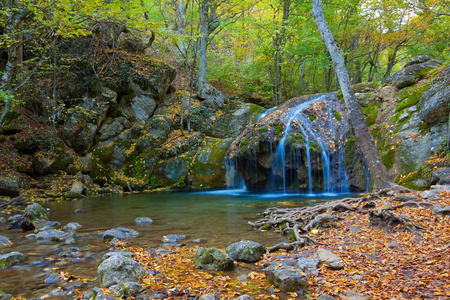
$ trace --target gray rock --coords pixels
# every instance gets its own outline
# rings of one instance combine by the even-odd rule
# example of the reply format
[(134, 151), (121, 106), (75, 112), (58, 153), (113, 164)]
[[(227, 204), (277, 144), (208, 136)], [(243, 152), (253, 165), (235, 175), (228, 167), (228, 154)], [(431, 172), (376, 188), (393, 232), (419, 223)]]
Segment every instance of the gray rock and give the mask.
[(426, 75), (421, 72), (425, 69), (430, 68), (430, 69), (438, 66), (441, 64), (435, 60), (428, 60), (421, 63), (416, 63), (409, 65), (408, 64), (398, 72), (393, 75), (389, 80), (395, 86), (400, 89), (405, 87), (410, 86), (416, 83), (416, 81), (421, 79)]
[(419, 111), (419, 119), (427, 123), (432, 124), (439, 122), (445, 122), (448, 118), (450, 111), (450, 67), (446, 67), (448, 68), (440, 75), (436, 79), (437, 83), (433, 84), (427, 91), (425, 91), (419, 100), (418, 106), (420, 110)]
[(58, 241), (56, 242), (64, 241), (74, 236), (73, 235), (72, 233), (67, 233), (63, 231), (51, 229), (50, 230), (40, 231), (36, 236), (36, 240), (51, 241)]
[(408, 61), (403, 67), (404, 68), (411, 66), (411, 65), (418, 64), (431, 60), (431, 57), (427, 55), (420, 55), (418, 56), (417, 56)]
[(318, 249), (314, 255), (315, 260), (316, 259), (320, 261), (319, 262), (333, 269), (340, 269), (344, 268), (345, 265), (343, 260), (333, 253), (325, 249)]
[(237, 298), (235, 299), (238, 300), (252, 300), (252, 297), (251, 297), (247, 295), (242, 295)]
[(92, 153), (89, 153), (89, 154), (81, 158), (79, 161), (81, 165), (81, 172), (85, 174), (88, 174), (93, 171), (92, 166)]
[(155, 100), (149, 97), (145, 96), (137, 96), (131, 100), (131, 108), (136, 119), (138, 123), (143, 124), (152, 116), (156, 108), (156, 104)]
[(0, 224), (5, 223), (6, 223), (6, 219), (4, 217), (0, 217)]
[(166, 236), (163, 236), (163, 243), (168, 244), (175, 244), (180, 241), (186, 239), (186, 236), (184, 235), (174, 235), (170, 234)]
[(117, 239), (122, 241), (123, 240), (134, 238), (138, 236), (139, 234), (138, 232), (132, 229), (130, 229), (122, 227), (121, 227), (110, 229), (100, 234), (105, 242), (112, 240), (113, 238), (117, 238)]
[(207, 293), (209, 294), (205, 294), (201, 296), (200, 296), (199, 300), (216, 300), (218, 299), (215, 294), (216, 293)]
[(432, 172), (431, 183), (434, 184), (442, 185), (446, 185), (450, 184), (450, 168), (442, 168)]
[(228, 255), (228, 254), (216, 248), (202, 248), (200, 247), (197, 251), (193, 260), (197, 268), (202, 269), (210, 269), (219, 271), (223, 271), (230, 270), (234, 269), (234, 264), (232, 259)]
[(66, 196), (72, 198), (79, 198), (83, 196), (82, 194), (85, 188), (84, 184), (83, 183), (79, 181), (74, 181), (71, 188), (67, 193)]
[(52, 173), (52, 167), (53, 163), (57, 160), (50, 158), (46, 157), (42, 152), (36, 152), (32, 159), (32, 164), (34, 172), (39, 175), (46, 175)]
[(130, 122), (124, 117), (119, 117), (113, 119), (109, 118), (103, 123), (99, 130), (99, 139), (100, 141), (104, 141), (117, 136), (125, 130), (131, 127), (131, 122)]
[(115, 250), (117, 251), (112, 251), (105, 254), (102, 259), (105, 260), (115, 255), (121, 255), (125, 257), (131, 258), (135, 256), (136, 254), (131, 252), (120, 250)]
[(158, 101), (164, 101), (165, 98), (170, 86), (176, 75), (176, 70), (171, 67), (167, 65), (163, 65), (165, 66), (157, 67), (151, 75), (143, 80), (138, 78), (137, 76), (128, 78), (128, 83), (135, 95), (142, 95), (147, 96), (153, 98)]
[(33, 203), (25, 208), (25, 212), (28, 213), (30, 221), (33, 222), (37, 220), (48, 220), (47, 212), (41, 205), (37, 203)]
[(434, 205), (432, 210), (433, 214), (437, 215), (441, 217), (449, 216), (450, 214), (450, 206), (447, 206), (443, 207), (438, 205)]
[(205, 83), (202, 87), (198, 88), (197, 95), (199, 98), (204, 100), (219, 108), (223, 107), (225, 99), (224, 94), (218, 90), (211, 86)]
[(60, 252), (58, 256), (62, 258), (78, 258), (82, 256), (81, 249), (75, 247), (71, 247), (67, 249), (61, 252)]
[(5, 173), (0, 173), (0, 195), (10, 196), (11, 197), (15, 197), (20, 195), (22, 190), (28, 188), (29, 184), (24, 178), (17, 176)]
[(113, 292), (116, 297), (123, 298), (133, 297), (135, 296), (143, 290), (145, 290), (143, 286), (136, 282), (128, 282), (120, 284), (116, 285), (109, 286), (109, 290)]
[(3, 269), (8, 268), (14, 265), (19, 264), (25, 260), (25, 256), (22, 253), (18, 252), (12, 252), (6, 254), (0, 255), (0, 269)]
[(38, 232), (53, 229), (59, 229), (61, 228), (61, 224), (60, 223), (56, 221), (39, 220), (34, 222), (35, 228), (35, 232)]
[(46, 284), (50, 284), (49, 285), (58, 283), (61, 279), (59, 278), (59, 274), (53, 274), (51, 275), (44, 280), (45, 285)]
[(69, 245), (74, 245), (76, 242), (75, 238), (73, 236), (68, 238), (64, 241), (64, 244)]
[(318, 297), (317, 300), (337, 300), (333, 297), (328, 295), (322, 295)]
[(282, 262), (278, 262), (278, 266), (276, 263), (270, 264), (268, 268), (265, 271), (268, 281), (272, 283), (276, 286), (281, 290), (287, 292), (294, 292), (299, 291), (302, 293), (306, 290), (306, 286), (307, 278), (301, 270), (291, 267), (287, 264), (283, 264)]
[(393, 199), (392, 197), (392, 201), (404, 202), (413, 201), (417, 201), (418, 199), (418, 197), (414, 195), (408, 195), (398, 194), (400, 195), (396, 195)]
[(80, 223), (75, 222), (71, 222), (67, 224), (64, 227), (65, 230), (72, 231), (76, 231), (82, 228), (82, 225), (78, 224)]
[(427, 190), (429, 191), (424, 191), (419, 195), (424, 199), (428, 199), (436, 197), (437, 197), (441, 196), (439, 195), (439, 191), (437, 190)]
[(124, 283), (129, 282), (136, 282), (143, 278), (148, 272), (138, 263), (130, 258), (125, 257), (121, 255), (114, 255), (109, 258), (103, 261), (99, 266), (97, 270), (99, 277), (100, 284), (104, 287), (110, 287), (111, 285)]
[(243, 274), (239, 276), (238, 279), (239, 282), (244, 282), (250, 280), (250, 277), (247, 275)]
[(12, 244), (12, 243), (7, 237), (0, 235), (0, 247), (2, 247), (11, 246)]
[(265, 248), (262, 244), (252, 241), (239, 241), (241, 242), (234, 243), (230, 245), (226, 248), (226, 252), (233, 260), (241, 262), (247, 262), (252, 263), (261, 260), (265, 252)]
[(398, 242), (394, 241), (393, 241), (389, 243), (388, 248), (393, 249), (398, 247), (399, 246)]
[(318, 270), (317, 268), (319, 264), (319, 260), (311, 258), (309, 258), (301, 257), (297, 259), (297, 265), (298, 269), (302, 270), (307, 276), (313, 275), (316, 276), (318, 275)]
[(147, 217), (137, 217), (135, 220), (136, 225), (148, 225), (153, 223), (153, 220), (151, 218)]
[(108, 294), (107, 294), (101, 289), (97, 287), (94, 287), (92, 293), (87, 293), (83, 295), (83, 299), (92, 300), (90, 299), (97, 300), (113, 300), (120, 299)]
[(349, 230), (350, 233), (356, 233), (362, 230), (357, 226), (353, 225), (352, 225)]

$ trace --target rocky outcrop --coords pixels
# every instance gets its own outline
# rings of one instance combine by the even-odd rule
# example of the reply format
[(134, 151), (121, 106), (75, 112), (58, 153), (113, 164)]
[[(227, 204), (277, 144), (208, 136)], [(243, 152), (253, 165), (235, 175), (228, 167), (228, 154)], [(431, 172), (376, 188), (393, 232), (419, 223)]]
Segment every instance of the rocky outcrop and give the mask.
[(424, 92), (418, 103), (419, 112), (419, 116), (420, 120), (426, 123), (430, 124), (434, 124), (440, 122), (444, 122), (448, 119), (450, 112), (450, 65), (434, 79), (436, 83), (432, 85), (428, 90)]
[(440, 62), (436, 60), (432, 60), (429, 56), (422, 55), (414, 58), (404, 65), (404, 67), (398, 72), (393, 75), (389, 80), (391, 84), (399, 89), (409, 86), (414, 85), (418, 81), (424, 78), (429, 70), (438, 66), (440, 66)]
[(21, 176), (4, 173), (0, 173), (0, 195), (3, 195), (13, 197), (19, 196), (23, 190), (28, 189), (29, 185), (28, 181)]

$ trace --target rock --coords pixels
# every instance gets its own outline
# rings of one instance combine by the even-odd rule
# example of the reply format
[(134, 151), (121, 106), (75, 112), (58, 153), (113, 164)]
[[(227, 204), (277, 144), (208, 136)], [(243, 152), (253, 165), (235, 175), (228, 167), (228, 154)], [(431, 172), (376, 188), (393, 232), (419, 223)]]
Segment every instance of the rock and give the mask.
[(81, 249), (74, 247), (69, 247), (69, 248), (61, 252), (60, 252), (58, 256), (62, 258), (78, 258), (82, 256)]
[(125, 257), (131, 258), (135, 256), (136, 254), (134, 253), (121, 250), (115, 250), (117, 251), (112, 251), (105, 254), (102, 259), (103, 260), (107, 259), (114, 255), (121, 255)]
[(75, 222), (71, 222), (67, 224), (64, 227), (65, 230), (72, 231), (76, 231), (82, 228), (82, 225), (78, 224), (80, 223)]
[(40, 231), (36, 236), (36, 240), (53, 241), (58, 241), (56, 242), (64, 241), (74, 236), (73, 235), (72, 233), (67, 233), (63, 231), (51, 229), (51, 230)]
[(74, 181), (71, 188), (66, 194), (66, 197), (73, 198), (79, 198), (84, 196), (82, 194), (85, 188), (83, 183), (79, 181)]
[(124, 298), (133, 297), (135, 296), (143, 290), (145, 290), (143, 286), (136, 282), (128, 282), (117, 285), (113, 285), (109, 287), (110, 288), (108, 289), (114, 293), (116, 297)]
[(197, 96), (201, 99), (206, 101), (219, 108), (223, 107), (225, 98), (223, 93), (211, 86), (205, 83), (202, 87), (198, 87), (197, 94)]
[(175, 244), (179, 241), (186, 239), (186, 236), (184, 235), (174, 235), (170, 234), (166, 236), (163, 236), (163, 240), (162, 238), (163, 243), (168, 244)]
[(156, 104), (155, 100), (149, 97), (145, 96), (137, 96), (131, 100), (131, 108), (136, 119), (139, 124), (144, 124), (153, 114), (156, 108)]
[(437, 215), (441, 217), (449, 216), (450, 214), (450, 206), (447, 206), (443, 207), (438, 205), (434, 205), (432, 210), (433, 214)]
[(357, 226), (353, 225), (352, 225), (349, 230), (350, 233), (356, 233), (362, 230)]
[(252, 241), (239, 241), (241, 242), (234, 243), (230, 245), (226, 248), (226, 252), (234, 261), (251, 263), (256, 262), (262, 259), (262, 258), (265, 253), (265, 247), (259, 243)]
[(446, 185), (450, 185), (450, 168), (442, 168), (432, 172), (431, 183), (431, 184)]
[(337, 300), (333, 297), (328, 295), (322, 295), (318, 297), (317, 300)]
[(408, 195), (398, 194), (400, 195), (396, 195), (393, 199), (392, 197), (392, 201), (404, 202), (413, 201), (417, 201), (418, 199), (418, 197), (413, 195)]
[(0, 224), (7, 222), (5, 221), (7, 220), (3, 217), (0, 217)]
[(29, 214), (28, 215), (30, 219), (31, 222), (33, 222), (37, 220), (48, 220), (47, 212), (41, 205), (37, 203), (33, 203), (25, 208), (25, 212)]
[(59, 274), (53, 274), (51, 275), (44, 280), (44, 283), (47, 284), (51, 285), (52, 284), (56, 284), (60, 281), (63, 280), (59, 278)]
[(19, 264), (25, 260), (25, 256), (22, 253), (18, 252), (12, 252), (6, 254), (0, 255), (0, 269), (3, 269), (8, 268), (14, 265)]
[(224, 140), (208, 137), (206, 137), (202, 146), (195, 155), (191, 165), (191, 170), (189, 177), (190, 185), (195, 189), (199, 189), (222, 188), (226, 186), (226, 171), (224, 163), (224, 157), (232, 141), (230, 139)]
[(247, 275), (243, 274), (239, 276), (238, 279), (239, 282), (244, 282), (250, 280), (250, 277)]
[(271, 263), (265, 270), (266, 275), (268, 281), (272, 283), (276, 286), (281, 290), (285, 292), (295, 292), (299, 291), (302, 295), (306, 289), (307, 278), (302, 271), (293, 267), (288, 263), (287, 264), (283, 261), (279, 261), (276, 263)]
[(422, 60), (415, 60), (412, 64), (408, 63), (398, 72), (393, 75), (389, 80), (393, 85), (400, 89), (415, 84), (419, 80), (426, 76), (427, 70), (440, 66), (440, 64), (438, 61), (429, 59), (431, 60), (425, 60), (420, 63), (416, 63)]
[(125, 257), (121, 255), (114, 255), (109, 258), (103, 261), (99, 266), (97, 270), (99, 277), (100, 284), (104, 287), (109, 287), (115, 284), (120, 284), (128, 282), (136, 282), (143, 278), (148, 272), (138, 263), (130, 258)]
[(197, 251), (194, 258), (194, 262), (197, 268), (202, 269), (210, 269), (218, 271), (225, 271), (234, 269), (234, 264), (232, 259), (228, 255), (228, 254), (216, 248), (204, 248), (200, 247)]
[(450, 67), (447, 67), (444, 71), (435, 78), (435, 83), (428, 90), (424, 92), (419, 101), (418, 108), (419, 106), (419, 116), (420, 120), (429, 124), (434, 124), (440, 122), (445, 122), (448, 118), (450, 111)]
[(92, 153), (89, 153), (89, 154), (83, 157), (79, 160), (79, 162), (81, 165), (81, 172), (85, 174), (89, 174), (92, 170)]
[(46, 175), (52, 173), (52, 166), (53, 164), (56, 160), (52, 158), (41, 152), (36, 152), (38, 153), (35, 153), (32, 159), (32, 164), (34, 172), (39, 175)]
[(11, 246), (12, 244), (12, 243), (7, 237), (0, 235), (0, 247), (2, 247)]
[(333, 269), (340, 269), (344, 268), (345, 264), (343, 260), (336, 255), (329, 251), (325, 249), (318, 249), (314, 255), (314, 258), (318, 260), (322, 264), (324, 264), (329, 267)]
[(237, 298), (235, 299), (238, 300), (252, 300), (252, 298), (250, 296), (246, 295), (242, 295)]
[(100, 234), (106, 242), (111, 240), (114, 238), (116, 238), (122, 241), (128, 239), (134, 238), (138, 236), (140, 234), (136, 231), (131, 229), (121, 227), (110, 229)]
[(431, 60), (431, 57), (426, 55), (420, 55), (418, 56), (417, 56), (408, 61), (403, 67), (404, 68), (408, 67), (415, 64), (418, 64)]
[(297, 259), (297, 267), (302, 271), (308, 276), (312, 275), (317, 276), (318, 274), (318, 270), (317, 268), (319, 264), (319, 260), (311, 258), (310, 258), (301, 257)]
[(61, 224), (60, 223), (56, 221), (39, 220), (34, 222), (35, 228), (35, 232), (43, 231), (53, 229), (59, 229), (61, 228)]
[(113, 118), (107, 118), (100, 128), (99, 131), (99, 140), (101, 141), (105, 141), (109, 139), (117, 136), (125, 130), (131, 128), (132, 125), (130, 121), (129, 121), (124, 117)]
[(13, 298), (14, 297), (10, 294), (8, 294), (4, 292), (1, 289), (0, 292), (0, 300), (9, 300)]
[(424, 199), (429, 199), (437, 197), (441, 196), (439, 195), (439, 190), (427, 190), (429, 191), (425, 191), (420, 194), (420, 198), (421, 197)]
[(90, 300), (115, 300), (119, 298), (117, 298), (108, 293), (108, 294), (104, 291), (101, 289), (97, 287), (95, 287), (94, 286), (93, 291), (91, 294), (89, 293), (84, 294), (83, 299)]
[(135, 220), (136, 225), (148, 225), (153, 223), (153, 220), (148, 217), (137, 217)]
[(14, 175), (1, 172), (0, 173), (0, 195), (15, 197), (19, 196), (21, 194), (22, 190), (27, 189), (29, 185), (28, 181), (26, 180), (22, 177)]
[(207, 293), (209, 294), (205, 294), (201, 296), (200, 296), (199, 300), (216, 300), (218, 299), (215, 294), (216, 293)]
[(388, 248), (393, 249), (398, 247), (400, 245), (395, 241), (393, 241), (389, 243)]

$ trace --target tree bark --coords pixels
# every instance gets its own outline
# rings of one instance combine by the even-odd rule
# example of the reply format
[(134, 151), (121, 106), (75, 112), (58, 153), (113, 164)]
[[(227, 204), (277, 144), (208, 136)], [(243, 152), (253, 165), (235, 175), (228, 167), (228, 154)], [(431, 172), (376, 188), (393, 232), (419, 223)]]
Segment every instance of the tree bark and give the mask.
[(205, 86), (206, 82), (207, 62), (207, 48), (209, 32), (208, 26), (209, 24), (209, 14), (210, 4), (209, 0), (203, 0), (200, 4), (200, 24), (201, 34), (199, 52), (199, 68), (197, 80), (197, 87), (199, 91), (202, 91)]
[(357, 101), (345, 66), (344, 61), (336, 42), (326, 22), (323, 12), (321, 0), (312, 0), (313, 6), (312, 15), (314, 18), (322, 38), (328, 49), (332, 58), (335, 69), (344, 98), (346, 106), (349, 112), (350, 123), (354, 130), (356, 140), (365, 158), (374, 181), (374, 189), (392, 188), (395, 186), (390, 178), (386, 168), (382, 162), (376, 146), (365, 122), (365, 118), (361, 111), (361, 107)]

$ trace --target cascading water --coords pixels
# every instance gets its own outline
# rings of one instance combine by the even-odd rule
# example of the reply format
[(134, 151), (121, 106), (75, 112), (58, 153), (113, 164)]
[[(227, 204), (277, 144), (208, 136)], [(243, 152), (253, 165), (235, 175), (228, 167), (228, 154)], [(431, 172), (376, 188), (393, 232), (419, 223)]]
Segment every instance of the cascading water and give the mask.
[[(358, 155), (353, 155), (356, 159), (346, 156), (344, 150), (346, 144), (347, 128), (346, 113), (335, 94), (324, 94), (319, 96), (310, 96), (291, 99), (278, 108), (271, 108), (261, 115), (256, 123), (248, 127), (232, 144), (227, 153), (225, 162), (227, 170), (227, 184), (229, 188), (241, 188), (245, 185), (249, 191), (274, 191), (282, 193), (346, 193), (350, 191), (350, 181), (354, 182), (355, 169), (360, 169)], [(351, 161), (352, 175), (350, 179), (347, 170), (346, 161)], [(353, 184), (352, 191), (363, 190)]]

